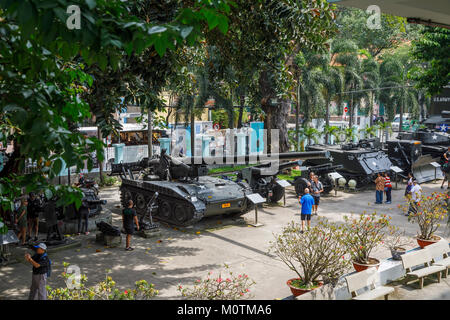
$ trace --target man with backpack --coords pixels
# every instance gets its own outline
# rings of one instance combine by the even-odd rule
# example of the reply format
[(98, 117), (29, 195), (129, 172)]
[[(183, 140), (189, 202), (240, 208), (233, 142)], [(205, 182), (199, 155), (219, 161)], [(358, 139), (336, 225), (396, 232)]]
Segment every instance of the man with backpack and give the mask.
[(40, 243), (34, 247), (36, 250), (36, 254), (32, 256), (28, 253), (25, 254), (25, 259), (33, 265), (32, 274), (32, 282), (29, 296), (29, 300), (47, 300), (47, 296), (46, 287), (47, 277), (50, 276), (51, 270), (51, 262), (46, 253), (47, 247), (44, 243)]

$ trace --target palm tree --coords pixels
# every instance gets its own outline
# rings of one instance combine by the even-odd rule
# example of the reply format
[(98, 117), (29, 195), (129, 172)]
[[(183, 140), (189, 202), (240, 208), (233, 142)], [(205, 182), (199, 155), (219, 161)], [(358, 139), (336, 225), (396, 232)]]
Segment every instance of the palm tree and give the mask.
[(308, 126), (305, 126), (303, 129), (303, 134), (306, 138), (308, 142), (308, 145), (311, 145), (311, 140), (313, 140), (317, 145), (320, 132), (316, 129), (312, 127)]
[[(325, 127), (329, 127), (330, 109), (330, 104), (334, 99), (340, 106), (342, 97), (341, 94), (342, 90), (344, 81), (342, 72), (338, 67), (331, 65), (331, 56), (330, 52), (327, 53), (321, 56), (323, 56), (321, 69), (322, 71), (320, 80), (322, 84), (322, 92), (325, 102), (325, 106), (326, 110), (325, 115)], [(329, 134), (330, 132), (325, 131), (325, 142), (328, 143)]]
[(377, 135), (378, 126), (376, 125), (366, 125), (365, 128), (359, 130), (359, 132), (363, 132), (364, 137), (365, 139), (370, 138)]
[(392, 87), (394, 88), (383, 90), (380, 94), (380, 101), (384, 103), (388, 110), (389, 119), (393, 119), (394, 115), (398, 112), (400, 115), (400, 125), (399, 130), (402, 131), (403, 119), (403, 113), (406, 111), (416, 116), (420, 113), (418, 98), (418, 91), (414, 88), (412, 83), (408, 78), (408, 72), (414, 66), (407, 56), (393, 55), (387, 57), (380, 66), (381, 82), (382, 87)]
[(337, 142), (339, 142), (339, 138), (340, 128), (337, 126), (333, 126), (325, 125), (323, 130), (323, 134), (325, 134), (325, 143), (327, 144), (329, 143), (328, 138), (329, 136), (333, 136)]
[(343, 76), (343, 92), (348, 92), (342, 96), (349, 102), (349, 109), (350, 115), (349, 124), (350, 128), (353, 124), (353, 120), (354, 106), (360, 102), (363, 96), (353, 93), (353, 91), (363, 88), (363, 79), (361, 73), (361, 62), (358, 55), (359, 54), (357, 45), (353, 41), (337, 39), (332, 42), (332, 59), (333, 65), (338, 67), (342, 70)]

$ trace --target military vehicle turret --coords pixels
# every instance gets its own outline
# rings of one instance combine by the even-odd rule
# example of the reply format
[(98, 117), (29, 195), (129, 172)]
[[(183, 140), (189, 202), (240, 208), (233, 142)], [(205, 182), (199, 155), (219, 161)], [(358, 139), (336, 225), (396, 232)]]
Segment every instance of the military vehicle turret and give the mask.
[[(254, 207), (246, 196), (255, 193), (250, 184), (240, 179), (235, 181), (208, 176), (208, 165), (217, 162), (223, 163), (227, 162), (227, 157), (206, 157), (174, 158), (166, 154), (164, 148), (160, 155), (156, 155), (151, 159), (144, 159), (139, 162), (114, 164), (112, 166), (111, 175), (120, 175), (122, 182), (120, 189), (122, 206), (125, 206), (130, 198), (135, 204), (136, 210), (139, 215), (144, 215), (150, 198), (158, 191), (156, 210), (153, 215), (157, 219), (171, 224), (183, 226), (192, 225), (204, 217), (217, 215), (228, 214), (238, 216), (244, 214)], [(304, 152), (300, 153), (274, 154), (266, 158), (267, 164), (266, 172), (276, 175), (278, 160), (291, 159), (326, 158), (327, 152)], [(238, 157), (231, 157), (232, 163), (252, 163), (252, 156)], [(264, 168), (252, 168), (257, 171)], [(134, 172), (139, 172), (135, 177)]]
[(372, 183), (375, 179), (377, 173), (390, 171), (392, 164), (386, 153), (381, 150), (381, 146), (378, 139), (374, 138), (372, 139), (363, 139), (356, 143), (350, 143), (339, 145), (310, 145), (305, 148), (310, 151), (330, 151), (330, 160), (312, 159), (305, 161), (304, 165), (321, 165), (330, 162), (334, 165), (342, 165), (342, 168), (336, 168), (336, 172), (340, 173), (348, 182), (351, 178), (357, 182), (357, 188), (362, 188)]

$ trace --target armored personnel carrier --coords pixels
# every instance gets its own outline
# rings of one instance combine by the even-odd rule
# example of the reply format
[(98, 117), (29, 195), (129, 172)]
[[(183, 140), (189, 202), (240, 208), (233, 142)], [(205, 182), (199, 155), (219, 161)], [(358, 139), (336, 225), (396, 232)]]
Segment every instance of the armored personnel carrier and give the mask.
[[(136, 210), (139, 215), (145, 215), (150, 198), (158, 191), (157, 203), (153, 216), (159, 220), (172, 224), (182, 226), (192, 225), (204, 217), (225, 214), (238, 216), (244, 214), (253, 208), (252, 203), (247, 199), (247, 195), (255, 193), (250, 184), (243, 180), (234, 181), (208, 176), (208, 165), (220, 159), (223, 164), (228, 159), (194, 157), (188, 158), (174, 158), (166, 154), (164, 148), (159, 155), (155, 156), (151, 159), (144, 159), (139, 162), (114, 164), (112, 166), (111, 175), (120, 175), (122, 182), (120, 189), (122, 206), (126, 206), (130, 198), (135, 204)], [(318, 157), (324, 157), (327, 152), (306, 152), (293, 154), (274, 154), (269, 158), (278, 159), (284, 159)], [(251, 157), (245, 156), (243, 157), (234, 157), (233, 163), (251, 163)]]
[[(336, 172), (340, 174), (348, 181), (351, 179), (355, 180), (358, 188), (366, 187), (375, 180), (377, 173), (386, 172), (391, 170), (392, 163), (389, 159), (386, 153), (381, 150), (381, 146), (378, 139), (363, 139), (356, 143), (351, 143), (339, 145), (315, 145), (307, 146), (306, 149), (310, 151), (330, 151), (330, 156), (329, 161), (334, 165), (342, 165), (342, 168), (336, 168)], [(325, 161), (318, 159), (311, 159), (304, 162), (304, 165), (323, 165)]]

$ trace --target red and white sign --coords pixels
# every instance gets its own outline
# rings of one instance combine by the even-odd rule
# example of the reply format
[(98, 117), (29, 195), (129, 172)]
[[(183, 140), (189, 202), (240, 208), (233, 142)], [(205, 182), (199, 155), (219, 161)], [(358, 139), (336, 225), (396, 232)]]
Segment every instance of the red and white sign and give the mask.
[(220, 128), (220, 124), (218, 123), (214, 123), (213, 128), (215, 130), (219, 130)]
[(345, 107), (344, 110), (347, 114), (348, 111), (348, 107)]

